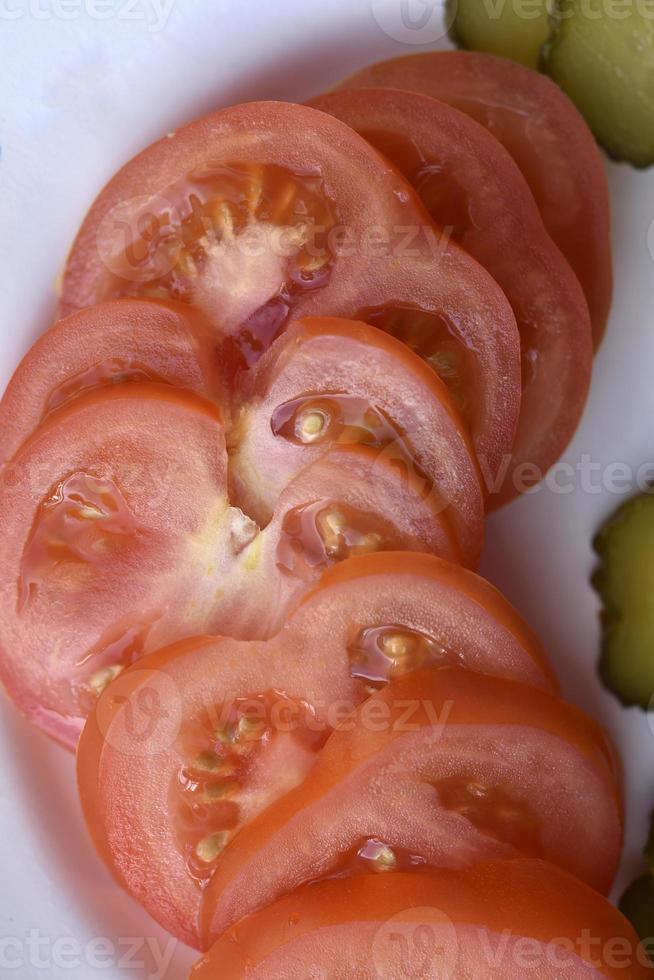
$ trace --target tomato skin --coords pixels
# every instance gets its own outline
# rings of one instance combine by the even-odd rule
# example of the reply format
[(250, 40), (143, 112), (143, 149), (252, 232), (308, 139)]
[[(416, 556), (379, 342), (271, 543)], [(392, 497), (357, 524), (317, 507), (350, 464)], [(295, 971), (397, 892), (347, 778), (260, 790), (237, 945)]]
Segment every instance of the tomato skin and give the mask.
[(188, 389), (208, 398), (220, 400), (222, 394), (217, 363), (214, 363), (207, 325), (198, 313), (180, 304), (165, 304), (155, 301), (125, 299), (98, 305), (57, 322), (37, 340), (15, 372), (0, 403), (0, 462), (9, 460), (46, 415), (79, 394), (83, 394), (94, 388), (118, 383), (122, 372), (135, 380), (165, 383)]
[(571, 265), (583, 288), (591, 313), (595, 346), (599, 344), (604, 333), (612, 299), (612, 271), (610, 241), (610, 202), (601, 154), (586, 123), (567, 96), (547, 77), (508, 60), (475, 52), (445, 51), (411, 55), (385, 61), (362, 70), (343, 82), (343, 88), (392, 88), (418, 92), (448, 103), (469, 115), (486, 128), (505, 146), (522, 171), (533, 193), (548, 231)]
[[(559, 977), (562, 966), (567, 977), (643, 980), (653, 973), (632, 926), (606, 899), (557, 868), (538, 861), (516, 860), (509, 862), (483, 864), (468, 869), (370, 875), (323, 881), (300, 889), (228, 929), (191, 973), (191, 980), (239, 980), (248, 976), (256, 980), (296, 980), (312, 971), (329, 980), (346, 980), (354, 975), (361, 980), (375, 980), (381, 975), (400, 980), (414, 980), (419, 959), (423, 976), (463, 980), (470, 976), (495, 976), (510, 980), (530, 974), (544, 956), (539, 979)], [(494, 944), (500, 935), (526, 941), (532, 956), (525, 973), (525, 962), (509, 948)], [(393, 957), (391, 932), (396, 940), (403, 940), (404, 963)], [(529, 939), (546, 946), (535, 954)], [(583, 936), (593, 936), (592, 943), (583, 944)], [(440, 940), (437, 957), (433, 940)], [(482, 948), (470, 941), (476, 935)], [(611, 953), (619, 948), (627, 955)]]
[(330, 438), (300, 444), (275, 431), (274, 420), (281, 407), (305, 398), (309, 404), (355, 396), (380, 415), (391, 430), (375, 448), (382, 460), (392, 456), (407, 469), (414, 467), (424, 481), (425, 489), (450, 523), (460, 545), (464, 564), (474, 569), (479, 559), (483, 530), (483, 500), (480, 475), (470, 438), (440, 379), (416, 354), (381, 330), (361, 323), (330, 318), (312, 318), (300, 321), (279, 338), (258, 365), (242, 393), (242, 407), (235, 426), (236, 447), (231, 458), (231, 475), (236, 501), (262, 524), (267, 520), (281, 487), (308, 462), (324, 453)]
[[(602, 729), (579, 710), (537, 690), (512, 682), (447, 667), (413, 674), (370, 698), (330, 737), (316, 765), (305, 781), (241, 830), (226, 851), (203, 896), (202, 936), (211, 943), (229, 926), (304, 883), (339, 873), (342, 857), (362, 839), (375, 837), (394, 849), (403, 849), (434, 866), (458, 867), (490, 858), (541, 857), (564, 868), (605, 893), (610, 888), (619, 858), (622, 841), (621, 775), (616, 769), (616, 757)], [(436, 790), (443, 770), (465, 773), (468, 781), (506, 785), (511, 810), (525, 806), (524, 819), (532, 822), (533, 835), (513, 844), (491, 830), (478, 835), (465, 818), (454, 817)], [(477, 770), (471, 760), (484, 730), (489, 741)], [(593, 796), (595, 843), (589, 843), (586, 810)], [(494, 753), (501, 744), (501, 757), (512, 761), (498, 777)], [(569, 779), (584, 784), (573, 797), (568, 790)], [(462, 730), (470, 733), (470, 757), (459, 734)], [(417, 748), (421, 736), (425, 738), (424, 749)]]
[[(202, 943), (199, 927), (201, 889), (188, 873), (186, 859), (176, 842), (174, 818), (166, 788), (175, 783), (184, 758), (177, 746), (177, 731), (169, 732), (166, 719), (185, 730), (201, 710), (269, 690), (282, 691), (293, 700), (313, 707), (318, 732), (329, 733), (331, 705), (357, 705), (365, 696), (364, 685), (350, 674), (350, 645), (359, 630), (392, 623), (394, 630), (406, 625), (423, 633), (474, 669), (484, 669), (556, 690), (556, 681), (545, 663), (540, 645), (508, 604), (489, 586), (473, 574), (428, 555), (389, 553), (350, 559), (328, 572), (319, 585), (302, 601), (278, 635), (266, 642), (243, 642), (205, 637), (192, 639), (147, 656), (108, 687), (86, 723), (78, 748), (78, 784), (85, 817), (98, 852), (121, 884), (167, 929), (195, 947)], [(160, 696), (160, 721), (145, 743), (136, 736), (148, 721), (144, 692), (151, 688)], [(271, 757), (270, 786), (274, 786), (280, 758)], [(137, 720), (133, 737), (129, 736), (130, 717)]]
[(562, 453), (577, 428), (589, 390), (593, 354), (588, 306), (576, 277), (546, 231), (528, 186), (509, 154), (488, 132), (465, 114), (425, 95), (387, 90), (344, 90), (312, 100), (313, 105), (340, 118), (390, 157), (417, 190), (437, 224), (454, 227), (453, 236), (496, 280), (510, 301), (518, 323), (523, 351), (522, 409), (510, 467), (505, 466), (498, 482), (491, 485), (487, 506), (495, 508), (517, 496), (525, 482), (520, 474), (534, 466), (543, 476)]

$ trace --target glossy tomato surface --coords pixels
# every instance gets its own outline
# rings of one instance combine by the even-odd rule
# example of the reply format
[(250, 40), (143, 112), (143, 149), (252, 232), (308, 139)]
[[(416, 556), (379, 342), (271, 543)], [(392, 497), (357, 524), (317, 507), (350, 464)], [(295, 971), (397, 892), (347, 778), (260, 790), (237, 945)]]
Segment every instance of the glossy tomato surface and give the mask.
[(520, 980), (532, 976), (541, 980), (646, 980), (653, 971), (631, 925), (607, 900), (572, 877), (541, 861), (516, 861), (482, 864), (470, 869), (358, 876), (324, 881), (303, 888), (230, 928), (192, 972), (191, 980), (302, 980), (313, 975), (329, 980), (416, 980), (468, 980), (472, 977), (488, 980)]
[(215, 528), (228, 517), (226, 454), (221, 417), (212, 403), (167, 385), (131, 384), (89, 393), (52, 413), (0, 473), (0, 520), (4, 529), (0, 546), (0, 672), (3, 683), (27, 716), (60, 740), (73, 744), (83, 719), (104, 684), (145, 650), (210, 627), (221, 569)]
[[(244, 350), (255, 353), (281, 329), (294, 305), (308, 292), (341, 282), (345, 285), (365, 267), (367, 254), (394, 256), (410, 229), (420, 253), (430, 251), (433, 234), (432, 224), (401, 176), (359, 137), (340, 122), (309, 108), (281, 102), (261, 102), (229, 107), (188, 125), (142, 151), (109, 182), (90, 210), (73, 247), (64, 276), (61, 308), (65, 313), (110, 298), (127, 295), (177, 299), (202, 308), (220, 333), (239, 336)], [(381, 242), (369, 243), (370, 227), (377, 229)]]
[(362, 323), (331, 318), (307, 318), (287, 330), (262, 359), (242, 390), (242, 406), (236, 413), (232, 440), (230, 474), (235, 502), (262, 524), (268, 519), (281, 489), (298, 471), (333, 445), (361, 444), (372, 448), (382, 461), (390, 460), (402, 473), (411, 473), (423, 481), (424, 491), (451, 526), (466, 565), (474, 567), (479, 558), (483, 529), (484, 507), (480, 473), (470, 437), (442, 382), (421, 358), (381, 330)]
[(607, 183), (600, 153), (588, 126), (567, 96), (547, 77), (508, 60), (478, 53), (446, 51), (405, 56), (376, 64), (357, 73), (343, 83), (346, 88), (387, 88), (408, 90), (434, 97), (459, 109), (487, 128), (508, 150), (525, 176), (540, 210), (545, 226), (575, 272), (583, 288), (590, 309), (595, 343), (599, 343), (604, 332), (612, 298), (612, 272), (610, 248), (610, 208)]
[(0, 462), (9, 460), (25, 440), (47, 415), (70, 402), (76, 396), (97, 388), (133, 381), (153, 381), (191, 390), (222, 403), (227, 401), (220, 377), (214, 342), (207, 324), (197, 312), (181, 305), (139, 300), (121, 300), (95, 306), (59, 321), (35, 343), (16, 370), (0, 402)]
[(469, 429), (487, 489), (492, 489), (514, 446), (521, 399), (520, 339), (513, 313), (504, 293), (490, 275), (454, 242), (448, 230), (439, 230), (432, 256), (416, 255), (413, 242), (407, 241), (402, 253), (390, 258), (381, 256), (366, 263), (350, 281), (305, 294), (295, 308), (291, 323), (305, 316), (328, 316), (358, 320), (379, 327), (407, 345), (435, 371), (446, 386), (454, 404)]
[(204, 942), (214, 941), (227, 927), (302, 884), (337, 874), (427, 865), (457, 868), (486, 859), (526, 856), (547, 859), (604, 892), (611, 886), (622, 844), (621, 790), (615, 755), (602, 729), (582, 712), (541, 691), (516, 682), (446, 667), (399, 679), (363, 703), (332, 735), (306, 780), (241, 830), (227, 848), (203, 896), (202, 931)]
[[(306, 777), (329, 733), (369, 692), (418, 669), (452, 662), (556, 691), (556, 683), (537, 640), (499, 594), (475, 575), (430, 556), (392, 553), (353, 558), (327, 573), (318, 587), (305, 598), (278, 635), (264, 644), (200, 638), (148, 656), (107, 688), (83, 731), (78, 754), (79, 787), (85, 815), (98, 851), (119, 880), (170, 932), (200, 946), (199, 917), (202, 888), (213, 876), (237, 833), (273, 802)], [(161, 711), (151, 718), (148, 709), (157, 700)]]
[[(424, 95), (405, 91), (345, 89), (313, 100), (312, 105), (346, 122), (389, 158), (415, 188), (433, 219), (492, 274), (510, 301), (520, 333), (522, 356), (522, 400), (520, 421), (511, 457), (505, 454), (497, 480), (490, 484), (489, 506), (505, 503), (535, 481), (534, 472), (543, 476), (562, 453), (578, 425), (589, 390), (593, 350), (590, 319), (584, 295), (570, 267), (548, 235), (528, 185), (508, 152), (481, 126), (455, 108)], [(492, 474), (494, 461), (482, 460), (484, 471)]]

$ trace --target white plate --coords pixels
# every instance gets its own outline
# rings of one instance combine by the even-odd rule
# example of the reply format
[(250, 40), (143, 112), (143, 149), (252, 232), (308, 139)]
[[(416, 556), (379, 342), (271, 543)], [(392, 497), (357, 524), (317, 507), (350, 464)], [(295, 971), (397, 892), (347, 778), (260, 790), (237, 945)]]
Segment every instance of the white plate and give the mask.
[[(30, 343), (46, 325), (54, 304), (54, 283), (75, 232), (95, 194), (117, 167), (154, 138), (221, 104), (257, 98), (304, 99), (360, 66), (396, 54), (445, 44), (436, 19), (419, 31), (402, 26), (399, 0), (332, 0), (328, 3), (283, 0), (0, 0), (0, 59), (3, 100), (0, 124), (0, 229), (2, 234), (0, 356), (0, 390)], [(593, 563), (590, 541), (600, 522), (632, 488), (615, 493), (613, 463), (624, 463), (633, 470), (654, 459), (654, 383), (654, 266), (654, 171), (644, 173), (606, 162), (613, 197), (616, 298), (609, 330), (597, 360), (591, 396), (584, 421), (564, 461), (574, 467), (586, 457), (592, 484), (566, 469), (558, 471), (566, 493), (543, 488), (489, 521), (485, 573), (501, 587), (543, 637), (570, 696), (610, 728), (625, 760), (629, 829), (620, 886), (637, 872), (654, 795), (654, 743), (647, 717), (637, 710), (624, 711), (604, 692), (595, 675), (598, 644), (597, 601), (587, 582)], [(0, 852), (3, 886), (0, 892), (0, 976), (76, 980), (181, 977), (194, 956), (162, 933), (110, 880), (93, 853), (81, 821), (75, 791), (72, 759), (27, 725), (7, 703), (0, 717)], [(424, 0), (410, 0), (408, 11), (417, 17), (429, 9)]]

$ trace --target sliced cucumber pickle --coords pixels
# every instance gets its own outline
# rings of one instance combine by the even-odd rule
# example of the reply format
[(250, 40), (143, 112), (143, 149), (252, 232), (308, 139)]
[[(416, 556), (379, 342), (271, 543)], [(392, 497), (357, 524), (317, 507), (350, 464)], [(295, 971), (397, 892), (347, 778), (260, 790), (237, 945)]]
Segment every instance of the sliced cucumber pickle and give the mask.
[(654, 493), (645, 493), (623, 504), (600, 530), (593, 543), (600, 560), (592, 581), (603, 602), (602, 614), (603, 638), (600, 671), (603, 681), (625, 705), (638, 705), (648, 709), (654, 693)]
[(654, 3), (650, 0), (557, 0), (552, 19), (552, 35), (543, 48), (543, 68), (573, 100), (585, 118), (597, 139), (612, 156), (641, 167), (654, 163)]
[(454, 43), (465, 49), (502, 56), (535, 69), (539, 66), (540, 49), (549, 36), (549, 13), (554, 0), (447, 0), (447, 22), (450, 26), (450, 36)]

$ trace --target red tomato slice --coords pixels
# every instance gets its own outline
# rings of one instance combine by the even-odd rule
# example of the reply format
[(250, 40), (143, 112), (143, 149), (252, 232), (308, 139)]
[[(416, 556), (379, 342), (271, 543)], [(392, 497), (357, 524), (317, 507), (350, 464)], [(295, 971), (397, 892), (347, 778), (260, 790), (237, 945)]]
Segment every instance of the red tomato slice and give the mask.
[(132, 384), (86, 394), (49, 416), (0, 474), (0, 569), (0, 677), (22, 710), (48, 733), (66, 743), (74, 742), (98, 691), (121, 666), (136, 659), (143, 650), (210, 627), (221, 570), (214, 527), (228, 516), (226, 452), (220, 415), (210, 403), (166, 385)]
[(154, 654), (123, 674), (103, 693), (81, 736), (78, 757), (79, 786), (86, 819), (99, 852), (118, 879), (170, 932), (198, 946), (198, 918), (203, 885), (214, 873), (227, 840), (276, 799), (305, 778), (332, 727), (374, 687), (425, 664), (458, 663), (555, 690), (557, 685), (536, 638), (495, 590), (476, 576), (431, 556), (399, 553), (352, 558), (330, 572), (301, 604), (278, 635), (266, 643), (200, 638)]
[(383, 332), (359, 322), (313, 317), (294, 324), (258, 364), (242, 394), (243, 402), (234, 426), (230, 475), (237, 503), (263, 525), (268, 519), (281, 490), (298, 471), (334, 444), (366, 444), (405, 471), (413, 468), (424, 479), (424, 489), (451, 524), (461, 548), (464, 564), (474, 567), (479, 558), (483, 531), (483, 500), (474, 451), (462, 421), (452, 405), (444, 385), (416, 354)]
[(274, 635), (283, 625), (288, 614), (326, 570), (350, 556), (396, 551), (430, 552), (460, 564), (460, 551), (444, 516), (432, 507), (431, 496), (424, 493), (424, 484), (414, 473), (398, 470), (391, 459), (380, 459), (377, 453), (363, 446), (337, 446), (300, 472), (281, 495), (271, 521), (240, 555), (238, 564), (230, 573), (229, 591), (220, 599), (219, 632), (236, 638), (263, 639)]
[[(496, 486), (489, 478), (491, 507), (506, 502), (530, 484), (519, 474), (536, 470), (544, 475), (565, 449), (581, 417), (590, 383), (593, 350), (590, 319), (584, 295), (572, 270), (546, 231), (530, 190), (510, 155), (484, 129), (458, 110), (427, 96), (388, 90), (344, 90), (315, 99), (312, 105), (341, 119), (389, 157), (417, 191), (436, 223), (452, 229), (453, 238), (493, 275), (508, 297), (517, 320), (522, 346), (522, 410), (511, 463), (506, 458)], [(490, 475), (493, 468), (482, 458), (482, 469)]]
[(0, 548), (0, 676), (23, 711), (51, 735), (73, 746), (85, 717), (103, 685), (141, 655), (192, 633), (217, 632), (246, 637), (267, 636), (278, 630), (289, 607), (298, 602), (329, 565), (359, 552), (394, 549), (431, 550), (457, 562), (461, 555), (444, 516), (436, 511), (421, 481), (363, 447), (337, 447), (297, 476), (281, 494), (271, 522), (264, 530), (228, 502), (225, 438), (218, 409), (190, 393), (165, 385), (131, 383), (81, 394), (51, 414), (0, 473), (0, 519), (5, 530)]
[(127, 295), (177, 299), (202, 308), (216, 327), (229, 334), (243, 330), (255, 352), (280, 331), (298, 300), (309, 291), (349, 282), (363, 273), (371, 228), (376, 228), (383, 241), (382, 253), (392, 257), (410, 231), (423, 254), (429, 254), (435, 237), (432, 224), (401, 176), (359, 137), (340, 122), (306, 107), (276, 101), (230, 107), (194, 122), (147, 148), (111, 180), (93, 205), (76, 239), (63, 280), (62, 311), (69, 312), (105, 299)]
[(621, 803), (614, 758), (602, 729), (580, 711), (535, 688), (458, 669), (427, 670), (391, 685), (364, 703), (330, 738), (306, 780), (239, 831), (223, 855), (203, 895), (202, 937), (211, 943), (229, 926), (306, 882), (362, 868), (409, 867), (419, 863), (454, 868), (484, 860), (522, 855), (547, 859), (600, 890), (609, 890), (619, 859), (622, 839)]
[(590, 309), (596, 346), (602, 338), (610, 308), (612, 293), (612, 271), (610, 245), (610, 201), (601, 155), (587, 125), (568, 97), (548, 78), (511, 61), (479, 53), (446, 51), (404, 56), (366, 68), (343, 83), (346, 88), (382, 88), (403, 89), (434, 97), (459, 109), (488, 129), (508, 150), (526, 178), (550, 235), (566, 257), (581, 283)]
[(484, 864), (468, 869), (406, 874), (366, 875), (325, 881), (300, 889), (231, 928), (192, 971), (191, 980), (291, 980), (319, 977), (328, 980), (467, 980), (471, 979), (523, 980), (531, 976), (540, 980), (648, 980), (653, 972), (633, 927), (605, 898), (555, 867), (537, 861), (517, 860)]
[(409, 346), (435, 370), (447, 387), (454, 404), (469, 428), (486, 483), (491, 487), (511, 454), (518, 423), (521, 397), (520, 340), (514, 317), (503, 293), (494, 280), (449, 238), (437, 259), (404, 255), (392, 259), (378, 258), (359, 275), (337, 289), (328, 286), (316, 293), (307, 293), (298, 304), (294, 318), (325, 315), (363, 321), (384, 329)]
[(8, 460), (45, 417), (78, 395), (92, 389), (128, 381), (156, 381), (191, 390), (211, 398), (217, 398), (221, 395), (217, 367), (212, 358), (207, 326), (197, 312), (178, 304), (165, 305), (154, 301), (122, 300), (99, 305), (59, 321), (35, 343), (16, 371), (0, 403), (0, 462)]

